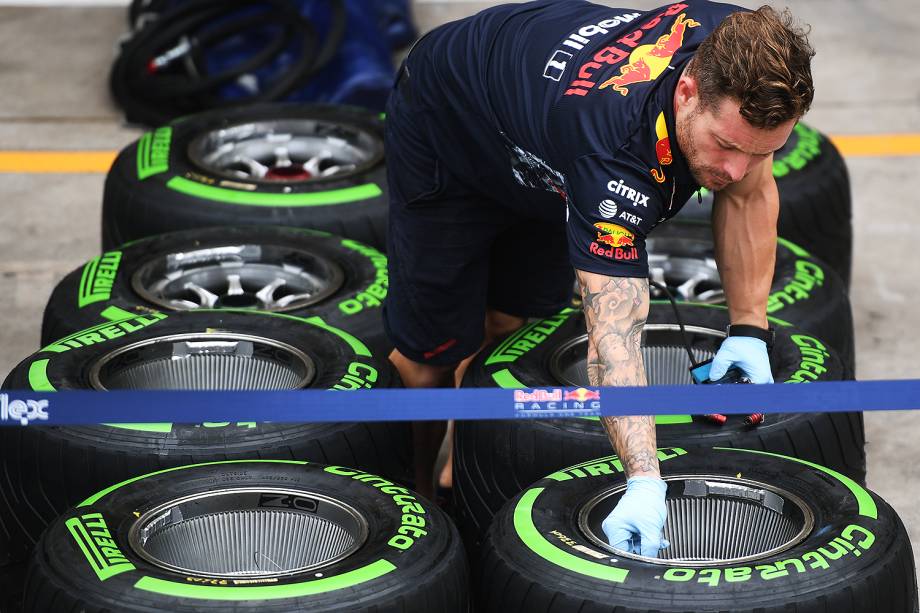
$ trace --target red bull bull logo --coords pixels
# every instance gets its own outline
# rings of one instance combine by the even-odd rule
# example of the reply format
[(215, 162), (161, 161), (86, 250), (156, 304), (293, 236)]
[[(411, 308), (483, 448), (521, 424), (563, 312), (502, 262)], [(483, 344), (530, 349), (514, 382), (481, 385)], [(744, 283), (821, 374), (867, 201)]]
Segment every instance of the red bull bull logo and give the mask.
[(661, 167), (670, 165), (673, 161), (673, 157), (665, 117), (663, 112), (659, 112), (656, 121), (655, 127), (657, 140), (655, 149), (657, 159), (660, 165), (658, 169), (653, 168), (649, 170), (657, 183), (663, 183), (666, 178), (663, 170)]
[(635, 235), (625, 228), (619, 225), (605, 222), (598, 222), (593, 225), (597, 230), (597, 241), (612, 247), (633, 247)]
[[(574, 77), (564, 95), (584, 96), (597, 86), (599, 74), (607, 71), (612, 67), (628, 61), (627, 65), (621, 67), (619, 74), (604, 81), (600, 88), (610, 87), (624, 96), (628, 94), (630, 85), (654, 80), (664, 71), (677, 51), (683, 43), (687, 28), (699, 27), (699, 23), (680, 12), (690, 7), (684, 3), (678, 3), (670, 6), (635, 29), (616, 40), (614, 44), (608, 44), (589, 57), (574, 73)], [(668, 33), (660, 36), (654, 44), (639, 45), (639, 41), (651, 30), (660, 24), (662, 19), (678, 15)]]
[(665, 71), (674, 55), (681, 46), (687, 29), (697, 27), (701, 24), (693, 19), (687, 19), (685, 13), (680, 13), (674, 22), (669, 33), (660, 37), (655, 44), (637, 46), (630, 54), (629, 63), (620, 68), (620, 75), (612, 77), (600, 85), (599, 89), (610, 87), (624, 96), (628, 95), (630, 86), (636, 84), (655, 80)]
[(575, 400), (580, 402), (584, 402), (588, 400), (600, 400), (600, 392), (593, 390), (589, 390), (582, 387), (571, 391), (565, 391), (564, 396), (564, 400)]

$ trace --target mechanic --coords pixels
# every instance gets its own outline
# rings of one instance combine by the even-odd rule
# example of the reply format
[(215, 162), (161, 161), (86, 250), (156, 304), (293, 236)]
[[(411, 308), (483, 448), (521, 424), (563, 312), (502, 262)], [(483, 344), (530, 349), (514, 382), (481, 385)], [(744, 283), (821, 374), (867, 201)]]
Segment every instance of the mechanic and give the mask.
[[(407, 387), (452, 387), (458, 366), (492, 338), (521, 327), (527, 318), (553, 315), (570, 302), (574, 272), (580, 285), (588, 333), (588, 375), (591, 386), (647, 385), (639, 339), (649, 308), (645, 239), (655, 226), (673, 216), (701, 186), (715, 192), (712, 218), (716, 255), (732, 325), (714, 360), (710, 378), (717, 379), (735, 365), (755, 383), (772, 383), (766, 303), (774, 268), (778, 198), (771, 161), (812, 101), (811, 50), (804, 31), (788, 15), (765, 6), (753, 11), (726, 4), (689, 0), (646, 12), (605, 7), (575, 0), (557, 0), (498, 6), (433, 30), (417, 43), (402, 66), (387, 107), (386, 148), (391, 195), (388, 244), (390, 292), (384, 306), (384, 324), (396, 348), (390, 356)], [(603, 418), (603, 424), (628, 477), (626, 493), (602, 525), (611, 546), (653, 557), (668, 544), (663, 538), (666, 485), (660, 478), (653, 416)], [(433, 490), (432, 466), (444, 433), (444, 423), (414, 423), (417, 490), (430, 498)]]

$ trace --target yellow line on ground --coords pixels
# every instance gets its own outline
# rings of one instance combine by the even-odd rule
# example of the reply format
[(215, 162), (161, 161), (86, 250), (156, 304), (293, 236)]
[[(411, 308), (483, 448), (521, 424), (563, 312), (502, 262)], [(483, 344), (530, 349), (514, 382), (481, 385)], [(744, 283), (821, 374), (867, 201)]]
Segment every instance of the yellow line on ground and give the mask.
[(0, 173), (107, 173), (118, 152), (112, 151), (0, 151)]
[[(0, 173), (107, 173), (117, 153), (113, 151), (9, 151), (0, 151)], [(871, 134), (867, 135), (831, 135), (831, 139), (845, 157), (885, 157), (916, 156), (920, 155), (920, 134)]]
[(843, 155), (852, 157), (861, 156), (893, 157), (898, 156), (911, 156), (920, 155), (920, 134), (870, 134), (868, 135), (844, 135), (832, 136), (831, 139)]

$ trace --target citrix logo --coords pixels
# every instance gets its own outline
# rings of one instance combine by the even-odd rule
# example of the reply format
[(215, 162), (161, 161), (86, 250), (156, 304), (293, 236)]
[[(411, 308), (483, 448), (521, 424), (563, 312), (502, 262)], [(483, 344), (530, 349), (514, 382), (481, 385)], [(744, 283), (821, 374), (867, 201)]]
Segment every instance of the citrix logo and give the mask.
[(28, 425), (30, 421), (48, 421), (48, 416), (47, 409), (49, 405), (48, 400), (9, 400), (8, 394), (0, 394), (0, 421), (18, 421), (23, 426)]
[(616, 195), (620, 195), (632, 201), (633, 206), (642, 206), (647, 208), (649, 197), (628, 186), (620, 179), (619, 181), (611, 180), (607, 185), (607, 189)]

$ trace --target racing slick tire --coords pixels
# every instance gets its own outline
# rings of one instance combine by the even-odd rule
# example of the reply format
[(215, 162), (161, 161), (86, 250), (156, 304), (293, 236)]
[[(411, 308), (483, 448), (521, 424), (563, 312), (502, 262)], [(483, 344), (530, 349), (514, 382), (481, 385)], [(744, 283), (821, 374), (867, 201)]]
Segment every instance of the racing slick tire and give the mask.
[[(803, 123), (798, 123), (784, 147), (774, 154), (773, 175), (776, 181), (780, 199), (780, 211), (777, 227), (779, 236), (801, 246), (833, 268), (849, 289), (852, 259), (852, 207), (849, 177), (844, 160), (837, 149), (827, 136)], [(682, 209), (676, 218), (710, 221), (713, 193), (705, 193), (701, 207), (695, 195)]]
[(655, 558), (644, 558), (609, 547), (600, 525), (625, 490), (625, 477), (615, 455), (597, 459), (550, 474), (515, 497), (498, 513), (485, 541), (480, 569), (479, 612), (559, 613), (576, 610), (597, 613), (684, 613), (689, 612), (756, 613), (861, 613), (865, 612), (914, 613), (918, 610), (916, 577), (910, 539), (899, 517), (885, 501), (835, 470), (796, 458), (743, 448), (659, 448), (662, 477), (668, 484), (665, 536), (671, 544)]
[[(541, 477), (557, 469), (610, 453), (612, 447), (597, 417), (568, 419), (459, 421), (455, 427), (454, 456), (454, 493), (456, 521), (467, 546), (475, 552), (492, 518), (504, 502)], [(785, 454), (826, 465), (861, 483), (865, 481), (865, 437), (862, 413), (768, 413), (763, 424), (749, 428), (741, 415), (729, 415), (722, 426), (698, 416), (659, 416), (656, 420), (659, 446), (717, 446), (750, 448)], [(587, 386), (585, 321), (582, 311), (566, 308), (556, 316), (535, 322), (481, 351), (467, 369), (463, 387), (522, 387)], [(821, 340), (775, 320), (776, 340), (770, 359), (775, 382), (789, 383), (842, 380), (845, 371), (835, 352)], [(643, 338), (643, 353), (650, 385), (691, 385), (687, 359), (671, 304), (652, 300)], [(697, 361), (712, 357), (724, 337), (729, 318), (725, 306), (678, 303)]]
[(42, 346), (100, 322), (154, 310), (172, 311), (227, 306), (285, 313), (301, 316), (315, 316), (362, 339), (376, 354), (387, 356), (392, 347), (384, 332), (380, 310), (388, 289), (387, 258), (375, 248), (350, 240), (309, 229), (263, 227), (211, 228), (165, 234), (132, 242), (120, 249), (105, 252), (68, 274), (54, 289), (43, 314)]
[[(767, 314), (790, 323), (825, 341), (836, 350), (845, 367), (846, 378), (852, 378), (855, 371), (854, 324), (847, 289), (835, 271), (801, 247), (786, 239), (778, 238), (774, 274), (767, 305)], [(676, 299), (691, 302), (725, 305), (725, 298), (716, 264), (712, 233), (710, 225), (674, 220), (662, 224), (648, 237), (646, 246), (649, 256), (650, 278), (666, 286)], [(666, 299), (664, 293), (650, 286), (651, 298)]]
[(65, 611), (173, 611), (177, 612), (232, 611), (270, 612), (291, 611), (331, 612), (467, 613), (469, 599), (465, 558), (455, 528), (441, 510), (409, 490), (383, 478), (351, 468), (279, 460), (251, 461), (244, 460), (176, 467), (114, 484), (88, 497), (55, 521), (42, 537), (31, 559), (24, 603), (24, 612)]
[(285, 104), (265, 104), (189, 115), (148, 133), (121, 151), (106, 177), (102, 218), (102, 251), (108, 251), (133, 240), (167, 232), (215, 226), (273, 225), (318, 229), (366, 243), (382, 250), (386, 245), (387, 192), (386, 171), (383, 159), (383, 121), (377, 113), (345, 106)]
[[(401, 386), (398, 376), (386, 356), (374, 355), (360, 339), (315, 317), (307, 318), (254, 311), (211, 310), (171, 313), (153, 312), (99, 325), (60, 339), (20, 363), (7, 377), (2, 389), (52, 392), (59, 390), (153, 389), (271, 390), (388, 388)], [(146, 473), (185, 464), (242, 458), (305, 460), (352, 466), (392, 479), (408, 481), (411, 462), (410, 428), (405, 422), (307, 423), (218, 422), (214, 423), (138, 423), (89, 426), (0, 428), (0, 566), (23, 559), (46, 525), (66, 509), (105, 486)], [(46, 410), (55, 411), (53, 399)]]

